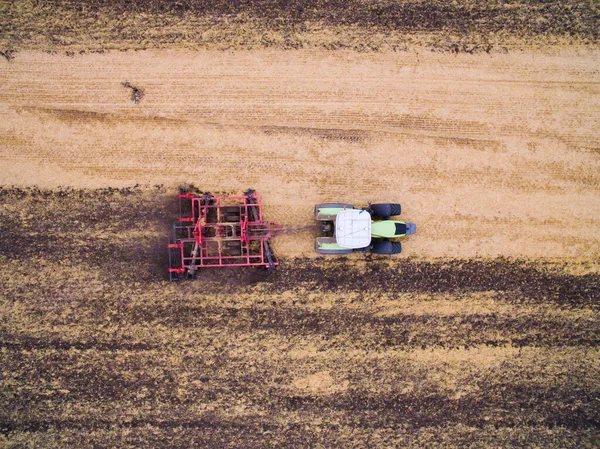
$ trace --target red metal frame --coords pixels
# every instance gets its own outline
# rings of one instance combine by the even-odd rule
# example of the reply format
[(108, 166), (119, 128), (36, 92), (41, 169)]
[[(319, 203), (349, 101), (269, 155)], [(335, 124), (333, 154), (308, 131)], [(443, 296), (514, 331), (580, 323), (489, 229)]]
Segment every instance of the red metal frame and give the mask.
[(171, 280), (176, 280), (185, 274), (191, 278), (199, 268), (220, 267), (262, 266), (273, 269), (278, 263), (268, 244), (268, 239), (282, 228), (263, 221), (262, 198), (250, 190), (244, 196), (213, 196), (209, 194), (198, 196), (191, 193), (180, 193), (178, 197), (180, 201), (180, 216), (178, 222), (173, 227), (173, 243), (168, 244), (169, 254), (169, 275)]

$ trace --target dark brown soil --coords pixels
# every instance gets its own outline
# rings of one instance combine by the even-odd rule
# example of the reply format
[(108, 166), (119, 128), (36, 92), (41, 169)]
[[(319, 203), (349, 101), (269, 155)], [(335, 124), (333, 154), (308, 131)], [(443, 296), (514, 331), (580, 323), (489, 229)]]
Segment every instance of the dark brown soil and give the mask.
[[(33, 444), (39, 447), (295, 447), (480, 447), (497, 446), (592, 447), (600, 435), (598, 362), (600, 279), (598, 274), (575, 275), (556, 263), (502, 259), (425, 261), (412, 258), (285, 259), (277, 271), (242, 270), (204, 271), (197, 280), (166, 283), (165, 245), (176, 205), (165, 189), (46, 190), (5, 188), (0, 191), (0, 349), (0, 430), (10, 448)], [(390, 304), (398, 309), (384, 314)], [(436, 300), (442, 309), (429, 307)]]
[(0, 16), (0, 43), (4, 48), (17, 49), (33, 46), (50, 51), (63, 51), (70, 56), (91, 51), (102, 52), (108, 49), (143, 49), (170, 46), (185, 46), (240, 49), (263, 47), (293, 49), (318, 46), (329, 50), (351, 48), (361, 51), (377, 51), (383, 48), (406, 48), (415, 44), (422, 44), (436, 50), (475, 53), (531, 45), (547, 45), (561, 41), (596, 44), (598, 40), (598, 7), (592, 2), (549, 0), (505, 1), (499, 0), (449, 1), (431, 0), (388, 1), (360, 0), (328, 0), (316, 2), (305, 0), (282, 1), (278, 0), (203, 1), (195, 0), (98, 0), (90, 1), (58, 0), (40, 3), (17, 0), (5, 3)]

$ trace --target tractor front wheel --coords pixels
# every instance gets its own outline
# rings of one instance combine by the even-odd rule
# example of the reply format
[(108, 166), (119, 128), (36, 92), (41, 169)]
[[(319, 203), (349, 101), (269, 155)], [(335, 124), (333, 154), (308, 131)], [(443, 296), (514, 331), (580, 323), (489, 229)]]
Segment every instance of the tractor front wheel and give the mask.
[(396, 203), (383, 203), (381, 204), (372, 204), (369, 208), (372, 214), (372, 215), (382, 217), (387, 219), (391, 216), (401, 215), (401, 205)]
[(402, 250), (401, 242), (394, 242), (387, 240), (373, 241), (371, 248), (371, 252), (375, 254), (381, 254), (385, 255), (400, 254)]

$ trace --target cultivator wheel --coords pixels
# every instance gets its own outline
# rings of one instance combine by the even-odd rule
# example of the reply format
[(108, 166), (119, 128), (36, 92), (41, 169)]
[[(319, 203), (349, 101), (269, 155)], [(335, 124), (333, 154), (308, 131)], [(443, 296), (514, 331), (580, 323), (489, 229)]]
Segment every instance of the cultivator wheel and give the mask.
[(169, 254), (169, 277), (172, 282), (184, 277), (193, 278), (200, 269), (215, 267), (261, 266), (271, 269), (275, 268), (278, 262), (267, 241), (282, 229), (263, 220), (262, 198), (250, 189), (242, 196), (213, 196), (207, 193), (200, 196), (181, 190), (178, 196), (180, 203), (180, 216), (178, 221), (173, 227), (173, 240), (168, 246)]

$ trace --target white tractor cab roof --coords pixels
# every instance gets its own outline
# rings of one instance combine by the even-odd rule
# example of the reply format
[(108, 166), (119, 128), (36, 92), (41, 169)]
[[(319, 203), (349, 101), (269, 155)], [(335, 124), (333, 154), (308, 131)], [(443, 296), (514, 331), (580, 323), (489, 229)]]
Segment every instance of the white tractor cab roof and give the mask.
[(371, 216), (368, 211), (357, 209), (346, 209), (337, 214), (335, 222), (335, 230), (336, 242), (340, 247), (351, 249), (363, 248), (369, 246), (371, 242)]

